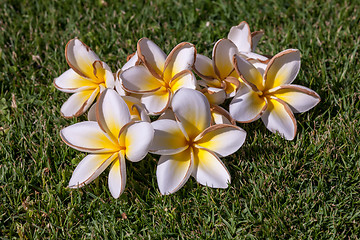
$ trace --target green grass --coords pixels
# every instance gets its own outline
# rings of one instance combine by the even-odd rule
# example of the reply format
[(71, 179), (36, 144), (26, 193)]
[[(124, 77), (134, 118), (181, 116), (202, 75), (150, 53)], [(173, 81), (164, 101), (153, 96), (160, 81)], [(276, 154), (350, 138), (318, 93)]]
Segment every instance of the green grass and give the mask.
[[(148, 1), (145, 5), (140, 1), (107, 1), (106, 5), (98, 1), (24, 1), (2, 0), (0, 4), (0, 195), (0, 238), (43, 239), (87, 238), (104, 239), (126, 238), (131, 239), (233, 239), (360, 239), (360, 122), (359, 5), (354, 1), (300, 1), (270, 0), (262, 2), (224, 1)], [(65, 188), (77, 164), (85, 155), (66, 146), (59, 137), (59, 130), (85, 118), (67, 120), (60, 116), (60, 106), (70, 95), (56, 90), (52, 84), (53, 79), (68, 69), (64, 53), (65, 43), (76, 36), (88, 45), (115, 71), (125, 63), (127, 55), (135, 51), (137, 40), (147, 36), (168, 52), (179, 42), (186, 41), (194, 43), (198, 52), (210, 56), (216, 40), (226, 37), (230, 27), (244, 20), (248, 22), (252, 30), (265, 30), (265, 35), (258, 46), (258, 53), (273, 54), (288, 48), (298, 48), (302, 54), (302, 67), (295, 83), (315, 90), (322, 98), (321, 102), (307, 113), (297, 114), (298, 132), (294, 141), (287, 141), (267, 131), (260, 120), (250, 124), (240, 124), (249, 133), (245, 143), (237, 153), (223, 159), (233, 177), (229, 189), (213, 189), (201, 186), (192, 178), (178, 193), (162, 197), (157, 189), (155, 170), (158, 156), (149, 155), (139, 163), (127, 162), (127, 183), (125, 193), (116, 201), (109, 193), (106, 172), (90, 185), (78, 191)]]

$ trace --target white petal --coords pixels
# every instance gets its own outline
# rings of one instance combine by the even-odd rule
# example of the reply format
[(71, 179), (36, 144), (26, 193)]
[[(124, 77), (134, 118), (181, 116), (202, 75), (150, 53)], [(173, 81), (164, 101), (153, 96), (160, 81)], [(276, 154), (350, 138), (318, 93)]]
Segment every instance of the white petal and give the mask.
[(105, 80), (105, 84), (107, 88), (113, 89), (115, 85), (115, 79), (113, 73), (111, 71), (105, 70), (105, 77), (104, 75)]
[(299, 50), (295, 49), (287, 49), (275, 55), (270, 61), (267, 66), (264, 76), (264, 78), (266, 89), (270, 89), (286, 84), (291, 84), (296, 77), (299, 71), (300, 67), (300, 54)]
[(185, 70), (182, 74), (179, 74), (177, 78), (171, 80), (170, 85), (171, 91), (174, 93), (178, 90), (182, 88), (187, 88), (196, 89), (196, 78), (194, 74), (190, 71), (189, 70)]
[(162, 85), (161, 81), (154, 77), (148, 70), (145, 66), (141, 65), (137, 65), (126, 70), (120, 74), (120, 78), (122, 79), (122, 83), (123, 87), (126, 91), (137, 93), (142, 93), (153, 92), (159, 89)]
[(292, 110), (292, 111), (296, 113), (308, 111), (309, 110), (315, 106), (320, 102), (320, 96), (314, 91), (308, 88), (298, 85), (281, 85), (283, 86), (279, 87), (276, 91), (272, 92), (272, 95), (282, 100), (288, 104)]
[(242, 80), (254, 90), (252, 91), (264, 90), (263, 81), (263, 77), (259, 71), (248, 61), (236, 54), (233, 60), (234, 60), (235, 69)]
[(77, 92), (70, 96), (68, 100), (62, 105), (61, 110), (61, 114), (65, 117), (67, 118), (80, 116), (82, 114), (89, 108), (95, 99), (99, 92), (99, 88), (95, 88), (97, 89), (84, 90), (84, 91)]
[(239, 50), (239, 51), (250, 52), (251, 50), (251, 34), (249, 25), (244, 21), (237, 26), (232, 27), (228, 35), (228, 39), (230, 39), (236, 45)]
[(130, 114), (128, 108), (126, 104), (120, 95), (114, 90), (110, 89), (106, 89), (101, 95), (97, 103), (97, 119), (99, 126), (115, 140), (118, 138), (121, 129), (125, 125), (130, 121)]
[(204, 149), (194, 148), (194, 169), (192, 175), (200, 184), (214, 188), (227, 188), (230, 181), (230, 175), (224, 164), (222, 162), (214, 153), (208, 150)]
[(158, 120), (165, 119), (173, 120), (176, 121), (176, 119), (174, 113), (171, 109), (168, 108), (164, 113), (159, 116)]
[(169, 80), (173, 78), (179, 73), (185, 70), (192, 70), (193, 65), (194, 65), (196, 54), (195, 46), (190, 43), (184, 42), (179, 44), (170, 52), (170, 53), (167, 58), (165, 64), (164, 77), (165, 81)]
[(209, 87), (205, 89), (204, 88), (203, 92), (206, 97), (211, 105), (219, 105), (223, 103), (225, 101), (226, 97), (226, 93), (224, 89), (222, 88)]
[(83, 77), (76, 73), (73, 69), (69, 69), (62, 74), (57, 78), (54, 79), (54, 85), (57, 89), (61, 91), (70, 93), (74, 93), (78, 91), (89, 89), (94, 89), (98, 87), (98, 84), (94, 82), (89, 79)]
[(126, 148), (125, 153), (127, 159), (133, 162), (137, 162), (143, 159), (147, 154), (149, 150), (150, 145), (154, 137), (154, 130), (151, 124), (147, 122), (135, 122), (126, 126), (124, 130), (121, 134), (120, 138), (124, 137), (124, 144)]
[(84, 121), (86, 122), (81, 122), (67, 127), (61, 130), (60, 135), (62, 139), (65, 143), (71, 147), (80, 151), (96, 153), (101, 152), (113, 152), (116, 147), (113, 142), (109, 139), (108, 135), (101, 130), (97, 122), (89, 121)]
[[(120, 77), (117, 77), (114, 84), (114, 87), (116, 91), (117, 91), (120, 96), (125, 96), (127, 95), (125, 90), (123, 89), (122, 84), (122, 79)], [(116, 73), (116, 76), (119, 76), (120, 74), (120, 72), (118, 72), (122, 70), (120, 70)]]
[(246, 136), (246, 132), (242, 129), (236, 126), (232, 125), (221, 124), (217, 124), (209, 127), (205, 130), (195, 139), (195, 143), (200, 147), (205, 148), (214, 152), (220, 156), (223, 157), (227, 156), (237, 151), (243, 144), (245, 140)]
[(82, 187), (88, 184), (98, 177), (110, 164), (117, 156), (117, 153), (105, 153), (103, 154), (89, 154), (79, 163), (75, 169), (69, 182), (69, 188), (75, 188)]
[(220, 39), (215, 45), (213, 51), (213, 63), (215, 71), (215, 72), (219, 77), (222, 80), (229, 76), (232, 71), (234, 71), (233, 61), (233, 57), (238, 51), (237, 47), (235, 46), (233, 42), (228, 39)]
[(252, 41), (252, 52), (255, 52), (255, 50), (259, 41), (264, 34), (264, 32), (262, 31), (256, 31), (251, 33)]
[(166, 55), (161, 48), (158, 47), (155, 43), (150, 40), (146, 38), (143, 38), (138, 41), (137, 48), (137, 52), (139, 57), (152, 74), (156, 77), (160, 78), (163, 71), (166, 58)]
[(126, 165), (124, 156), (122, 152), (124, 151), (120, 151), (119, 153), (119, 157), (115, 160), (111, 166), (109, 173), (108, 182), (109, 189), (111, 193), (111, 194), (114, 198), (118, 198), (123, 192), (125, 188), (126, 182)]
[(177, 122), (173, 120), (165, 119), (161, 119), (151, 123), (155, 131), (154, 134), (154, 139), (150, 147), (150, 151), (155, 154), (164, 155), (171, 155), (176, 154), (185, 150), (188, 146), (186, 139), (184, 135), (179, 127)]
[(90, 108), (87, 115), (88, 121), (97, 121), (96, 116), (96, 104), (93, 104)]
[(78, 39), (74, 39), (70, 40), (67, 44), (65, 49), (65, 53), (66, 59), (70, 67), (76, 72), (82, 76), (85, 77), (93, 79), (96, 78), (93, 71), (94, 69), (92, 64), (96, 61), (101, 59), (85, 44)]
[(153, 93), (145, 94), (141, 97), (141, 101), (145, 106), (150, 115), (158, 115), (165, 111), (168, 107), (170, 103), (171, 95), (170, 91), (161, 89), (162, 90), (157, 91)]
[(259, 97), (259, 95), (248, 87), (244, 85), (239, 90), (231, 102), (229, 106), (229, 110), (230, 114), (236, 121), (243, 122), (251, 122), (257, 120), (265, 110), (267, 106), (266, 99)]
[(121, 71), (124, 71), (131, 67), (136, 65), (139, 60), (137, 52), (135, 52), (134, 56), (133, 56), (125, 63), (121, 69)]
[(296, 121), (290, 108), (282, 100), (278, 99), (270, 98), (272, 99), (268, 99), (268, 105), (266, 110), (261, 117), (262, 120), (267, 128), (273, 133), (278, 132), (287, 140), (294, 140), (297, 129)]
[(191, 148), (190, 148), (182, 152), (174, 155), (165, 155), (160, 157), (158, 164), (156, 173), (158, 185), (160, 190), (161, 194), (165, 195), (173, 193), (177, 191), (186, 183), (190, 176), (193, 170), (193, 162)]
[(198, 91), (192, 89), (182, 88), (175, 93), (171, 105), (177, 119), (180, 123), (183, 128), (190, 139), (193, 139), (200, 133), (205, 129), (210, 126), (211, 119), (210, 106), (208, 101), (204, 95)]
[(203, 55), (199, 54), (196, 55), (196, 60), (194, 66), (194, 70), (198, 76), (199, 75), (201, 78), (206, 79), (210, 79), (217, 78), (214, 70), (213, 63), (211, 59)]

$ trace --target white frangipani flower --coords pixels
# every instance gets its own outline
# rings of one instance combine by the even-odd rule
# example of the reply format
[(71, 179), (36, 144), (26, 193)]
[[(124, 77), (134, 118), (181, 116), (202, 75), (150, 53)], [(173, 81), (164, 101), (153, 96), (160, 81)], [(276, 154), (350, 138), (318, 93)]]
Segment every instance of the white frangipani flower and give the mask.
[(300, 52), (296, 49), (288, 49), (277, 54), (270, 60), (263, 75), (248, 61), (237, 55), (234, 58), (234, 65), (236, 70), (246, 85), (240, 88), (230, 104), (229, 111), (232, 117), (239, 122), (251, 122), (261, 118), (267, 128), (272, 132), (279, 132), (285, 139), (290, 140), (294, 139), (297, 129), (296, 120), (292, 112), (304, 112), (309, 110), (319, 103), (320, 99), (319, 95), (311, 89), (301, 86), (291, 84), (298, 74), (300, 67)]
[(89, 108), (99, 94), (106, 88), (114, 88), (114, 76), (107, 64), (101, 61), (97, 55), (86, 45), (78, 39), (75, 38), (69, 41), (66, 46), (65, 51), (66, 60), (71, 68), (54, 80), (54, 86), (61, 91), (71, 93), (75, 93), (61, 106), (61, 114), (67, 118), (81, 115)]
[(142, 63), (143, 64), (131, 67), (121, 73), (120, 77), (122, 81), (122, 86), (126, 91), (137, 94), (141, 94), (141, 101), (146, 107), (150, 114), (157, 115), (165, 111), (171, 102), (172, 96), (175, 92), (181, 88), (187, 88), (196, 89), (196, 79), (191, 70), (195, 60), (196, 52), (194, 45), (184, 42), (177, 45), (168, 56), (153, 42), (145, 37), (139, 40), (137, 47), (137, 54)]
[(78, 165), (74, 171), (69, 183), (69, 188), (78, 188), (88, 184), (96, 178), (111, 164), (108, 181), (110, 192), (114, 198), (118, 198), (124, 190), (126, 181), (126, 172), (125, 157), (130, 161), (137, 162), (144, 158), (148, 152), (149, 147), (153, 139), (154, 131), (150, 123), (146, 122), (139, 122), (131, 121), (130, 113), (126, 104), (118, 93), (110, 89), (106, 89), (100, 96), (96, 106), (96, 117), (97, 121), (89, 121), (77, 123), (63, 129), (60, 134), (63, 141), (71, 147), (77, 150), (90, 153)]
[(157, 169), (157, 178), (159, 189), (162, 194), (170, 194), (175, 192), (183, 186), (191, 175), (201, 184), (211, 187), (218, 188), (227, 188), (230, 181), (230, 174), (218, 156), (224, 157), (233, 153), (241, 147), (245, 140), (246, 132), (237, 126), (225, 124), (214, 125), (210, 126), (211, 118), (209, 103), (204, 95), (198, 91), (184, 88), (176, 92), (174, 96), (171, 104), (176, 120), (163, 118), (152, 123), (155, 131), (153, 143), (150, 147), (150, 152), (161, 155)]

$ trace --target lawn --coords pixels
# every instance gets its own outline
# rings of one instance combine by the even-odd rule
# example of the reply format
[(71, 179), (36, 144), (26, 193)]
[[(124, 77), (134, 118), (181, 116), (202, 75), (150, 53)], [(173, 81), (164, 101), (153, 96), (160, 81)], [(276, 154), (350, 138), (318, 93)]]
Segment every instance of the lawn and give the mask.
[[(360, 37), (360, 10), (357, 1), (291, 1), (279, 0), (257, 1), (146, 1), (71, 1), (24, 1), (2, 0), (0, 6), (0, 238), (41, 239), (45, 238), (58, 239), (179, 239), (358, 239), (360, 235), (360, 70), (359, 55)], [(54, 89), (53, 79), (69, 68), (66, 62), (64, 48), (69, 39), (77, 37), (88, 45), (115, 71), (125, 63), (127, 55), (135, 53), (137, 40), (147, 36), (168, 53), (177, 44), (184, 41), (194, 43), (198, 52), (210, 57), (215, 41), (227, 36), (229, 29), (244, 20), (248, 22), (252, 31), (264, 30), (265, 34), (258, 45), (258, 53), (273, 55), (288, 48), (298, 48), (301, 53), (301, 70), (294, 83), (311, 88), (321, 96), (321, 102), (308, 112), (296, 115), (298, 131), (294, 141), (288, 141), (268, 131), (260, 120), (249, 124), (237, 124), (249, 133), (244, 145), (234, 154), (223, 159), (233, 178), (228, 189), (214, 189), (200, 185), (192, 178), (175, 194), (163, 197), (157, 188), (156, 175), (157, 155), (149, 155), (139, 163), (127, 162), (127, 186), (119, 199), (112, 198), (107, 185), (107, 171), (91, 184), (79, 190), (68, 189), (67, 185), (76, 166), (85, 154), (70, 148), (62, 142), (59, 133), (62, 128), (86, 119), (85, 115), (68, 120), (60, 116), (60, 107), (70, 95)]]

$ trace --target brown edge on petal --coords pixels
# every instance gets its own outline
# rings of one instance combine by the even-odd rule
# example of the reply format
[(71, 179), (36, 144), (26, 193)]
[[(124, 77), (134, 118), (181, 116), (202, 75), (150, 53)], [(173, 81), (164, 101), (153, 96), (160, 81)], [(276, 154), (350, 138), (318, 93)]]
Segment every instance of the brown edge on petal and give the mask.
[(66, 89), (59, 87), (56, 83), (57, 78), (54, 78), (53, 83), (54, 87), (59, 90), (65, 92), (62, 90), (70, 90), (74, 91), (80, 88), (66, 88)]
[[(84, 113), (84, 109), (87, 104), (88, 104), (89, 100), (89, 97), (83, 104), (80, 108), (74, 115), (70, 116), (64, 116), (62, 112), (60, 111), (61, 116), (67, 119), (73, 118), (74, 117), (78, 117)], [(99, 89), (99, 87), (97, 87), (97, 89), (96, 87), (90, 96), (91, 97), (93, 93)], [(97, 92), (96, 95), (98, 94)], [(74, 94), (76, 94), (75, 92)]]
[[(197, 51), (194, 45), (194, 44), (187, 42), (182, 42), (175, 46), (167, 57), (165, 61), (163, 74), (162, 75), (165, 73), (166, 69), (172, 60), (173, 57), (176, 52), (180, 49), (186, 45), (188, 45), (193, 48), (194, 48), (194, 59), (193, 63), (189, 66), (189, 69), (192, 69), (196, 60), (196, 57)], [(175, 78), (176, 74), (173, 78)]]
[(125, 179), (122, 178), (124, 177), (123, 174), (122, 167), (125, 167), (126, 168), (126, 165), (124, 166), (122, 166), (122, 163), (126, 164), (125, 161), (126, 163), (125, 155), (126, 154), (121, 151), (118, 152), (118, 157), (120, 170), (121, 180), (124, 180), (125, 180), (125, 184), (124, 185), (123, 181), (122, 182), (119, 195), (120, 198), (120, 195), (124, 192), (126, 184), (126, 170), (125, 168)]
[(235, 85), (236, 87), (235, 91), (237, 91), (240, 85), (240, 81), (235, 77), (231, 76), (229, 76), (223, 80), (226, 82), (231, 83)]
[[(230, 121), (232, 125), (236, 125), (236, 122), (227, 111), (221, 107), (217, 105), (211, 105), (210, 109), (212, 109), (210, 110), (218, 113), (222, 115)], [(215, 125), (214, 123), (213, 125)]]
[(128, 55), (126, 59), (127, 63), (136, 53), (136, 52), (133, 53)]
[(264, 34), (264, 31), (262, 30), (257, 31), (251, 32), (251, 37), (254, 37), (260, 34)]
[[(188, 168), (183, 179), (180, 182), (173, 190), (168, 192), (166, 195), (174, 193), (178, 191), (186, 182), (189, 178), (191, 176), (192, 172), (188, 172), (191, 170), (192, 171), (195, 164), (194, 161), (194, 155), (193, 150), (194, 149), (190, 148), (190, 163)], [(183, 150), (185, 151), (188, 149)]]
[[(252, 51), (256, 49), (253, 49), (253, 38), (254, 38), (258, 37), (260, 41), (260, 38), (264, 35), (264, 31), (260, 30), (258, 31), (251, 32), (251, 49)], [(257, 36), (260, 35), (262, 36)]]
[[(257, 58), (246, 58), (247, 61), (256, 60), (254, 61), (259, 61), (260, 63), (267, 64), (270, 60), (271, 58), (266, 59), (268, 60), (264, 60), (264, 61)], [(267, 57), (268, 56), (262, 55), (263, 56)]]
[[(212, 57), (212, 59), (214, 71), (218, 78), (221, 79), (220, 73), (218, 67), (217, 69), (216, 59), (215, 57), (217, 53), (217, 48), (220, 43), (220, 42), (225, 41), (229, 41), (234, 44), (231, 40), (226, 38), (223, 38), (219, 40), (215, 43), (213, 50)], [(232, 72), (231, 70), (229, 74)]]
[(200, 133), (194, 140), (194, 142), (196, 142), (200, 140), (204, 137), (204, 135), (212, 131), (214, 131), (218, 129), (225, 128), (227, 127), (234, 128), (241, 131), (247, 133), (243, 129), (235, 125), (227, 124), (215, 124), (217, 125), (212, 125), (207, 128)]
[[(244, 82), (247, 85), (255, 92), (259, 92), (259, 91), (255, 84), (251, 83), (252, 82), (247, 81), (238, 69), (237, 65), (238, 63), (237, 57), (241, 58), (240, 56), (236, 55), (234, 55), (233, 58), (233, 64), (236, 71), (240, 77)], [(246, 59), (243, 60), (247, 61)], [(249, 64), (251, 64), (253, 66), (250, 62)]]
[[(294, 127), (294, 131), (293, 138), (288, 140), (292, 140), (295, 138), (297, 131), (297, 123), (292, 111), (285, 101), (284, 101), (280, 99), (275, 97), (271, 97), (271, 99), (272, 99), (279, 102), (281, 104), (282, 104), (285, 110), (290, 117), (293, 122)], [(289, 139), (285, 139), (287, 140)]]
[(73, 41), (77, 40), (81, 42), (84, 46), (88, 52), (91, 51), (92, 51), (91, 48), (84, 43), (76, 37), (76, 38), (69, 40), (70, 41), (66, 44), (65, 49), (65, 57), (68, 64), (74, 71), (83, 77), (88, 78), (90, 77), (88, 76), (87, 76), (78, 69), (72, 65), (68, 59), (68, 45)]
[[(208, 152), (215, 157), (224, 168), (228, 174), (229, 176), (229, 180), (228, 185), (231, 184), (231, 176), (227, 168), (223, 162), (222, 162), (220, 158), (216, 153), (211, 150), (197, 145), (196, 147), (201, 150), (207, 151)], [(212, 186), (206, 185), (207, 186), (211, 187)], [(232, 126), (234, 125), (230, 125), (228, 126)]]
[(263, 78), (264, 82), (263, 84), (266, 88), (266, 85), (267, 75), (270, 68), (273, 64), (278, 58), (290, 53), (297, 52), (299, 52), (300, 53), (298, 49), (288, 49), (286, 50), (285, 50), (277, 54), (271, 58), (265, 70)]
[(310, 89), (303, 89), (302, 86), (293, 84), (288, 84), (280, 86), (279, 85), (278, 89), (272, 93), (276, 93), (277, 90), (278, 90), (287, 89), (295, 89), (306, 94), (318, 99), (319, 100), (317, 104), (321, 101), (321, 97), (314, 91)]
[(166, 105), (162, 110), (158, 112), (154, 112), (153, 115), (158, 115), (163, 113), (169, 106), (171, 102), (172, 94), (172, 92), (168, 89), (167, 88), (168, 94), (168, 100)]
[(98, 62), (104, 70), (105, 70), (103, 66), (103, 65), (102, 61), (98, 60), (97, 60), (95, 61), (94, 61), (92, 65), (93, 67), (93, 72), (95, 77), (98, 78), (97, 74), (96, 76), (97, 72), (97, 66), (96, 68)]
[[(96, 120), (99, 126), (103, 132), (107, 134), (107, 133), (109, 130), (107, 131), (102, 125), (100, 119), (100, 102), (103, 102), (103, 97), (104, 99), (105, 94), (108, 90), (109, 89), (105, 89), (100, 95), (97, 102), (95, 103), (96, 105), (95, 110), (96, 116)], [(112, 137), (110, 136), (109, 136), (110, 138)]]
[[(151, 41), (151, 40), (145, 37), (144, 37), (140, 39), (137, 44), (137, 50), (139, 59), (143, 62), (146, 67), (153, 76), (158, 79), (162, 79), (162, 76), (158, 74), (146, 60), (144, 55), (142, 54), (140, 44), (141, 41), (147, 40)], [(165, 70), (165, 67), (164, 68)]]
[(79, 150), (80, 149), (84, 149), (81, 151), (88, 152), (94, 152), (99, 151), (105, 149), (103, 148), (85, 148), (76, 146), (72, 144), (68, 141), (66, 139), (62, 132), (63, 128), (60, 132), (60, 136), (63, 142), (69, 146), (75, 149)]
[(86, 182), (93, 176), (94, 176), (95, 173), (110, 159), (113, 158), (116, 153), (113, 153), (111, 156), (104, 161), (103, 162), (88, 178), (84, 181), (82, 183), (78, 183), (77, 185), (68, 186), (68, 188), (80, 188), (86, 185), (85, 182)]
[[(137, 122), (142, 122), (140, 121), (129, 120), (131, 121), (129, 122), (123, 126), (120, 130), (117, 138), (119, 139), (121, 135), (128, 127), (129, 126)], [(121, 149), (124, 150), (126, 149)]]
[(191, 74), (192, 72), (190, 70), (186, 69), (184, 70), (183, 70), (176, 74), (175, 75), (169, 82), (169, 84), (171, 84), (173, 80), (177, 79), (177, 78), (181, 77), (187, 73)]
[(264, 98), (265, 104), (264, 106), (258, 114), (253, 118), (247, 121), (240, 121), (236, 120), (236, 122), (243, 123), (249, 123), (255, 121), (260, 118), (267, 108), (268, 104), (267, 98)]
[[(128, 93), (143, 94), (150, 93), (158, 91), (161, 87), (161, 86), (155, 89), (145, 91), (141, 91), (131, 90), (125, 87), (123, 83), (123, 81), (121, 81), (121, 85), (125, 91), (130, 92)], [(134, 67), (131, 67), (123, 71), (120, 71), (119, 73), (119, 79), (121, 78), (120, 76), (126, 72), (127, 71), (136, 66), (132, 66)], [(150, 69), (148, 69), (145, 67), (148, 71)]]
[(252, 35), (251, 33), (249, 24), (245, 21), (242, 21), (238, 26), (238, 27), (243, 24), (247, 25), (248, 27), (248, 36), (247, 34), (248, 41), (250, 44), (250, 49), (252, 50), (253, 45), (252, 42)]

